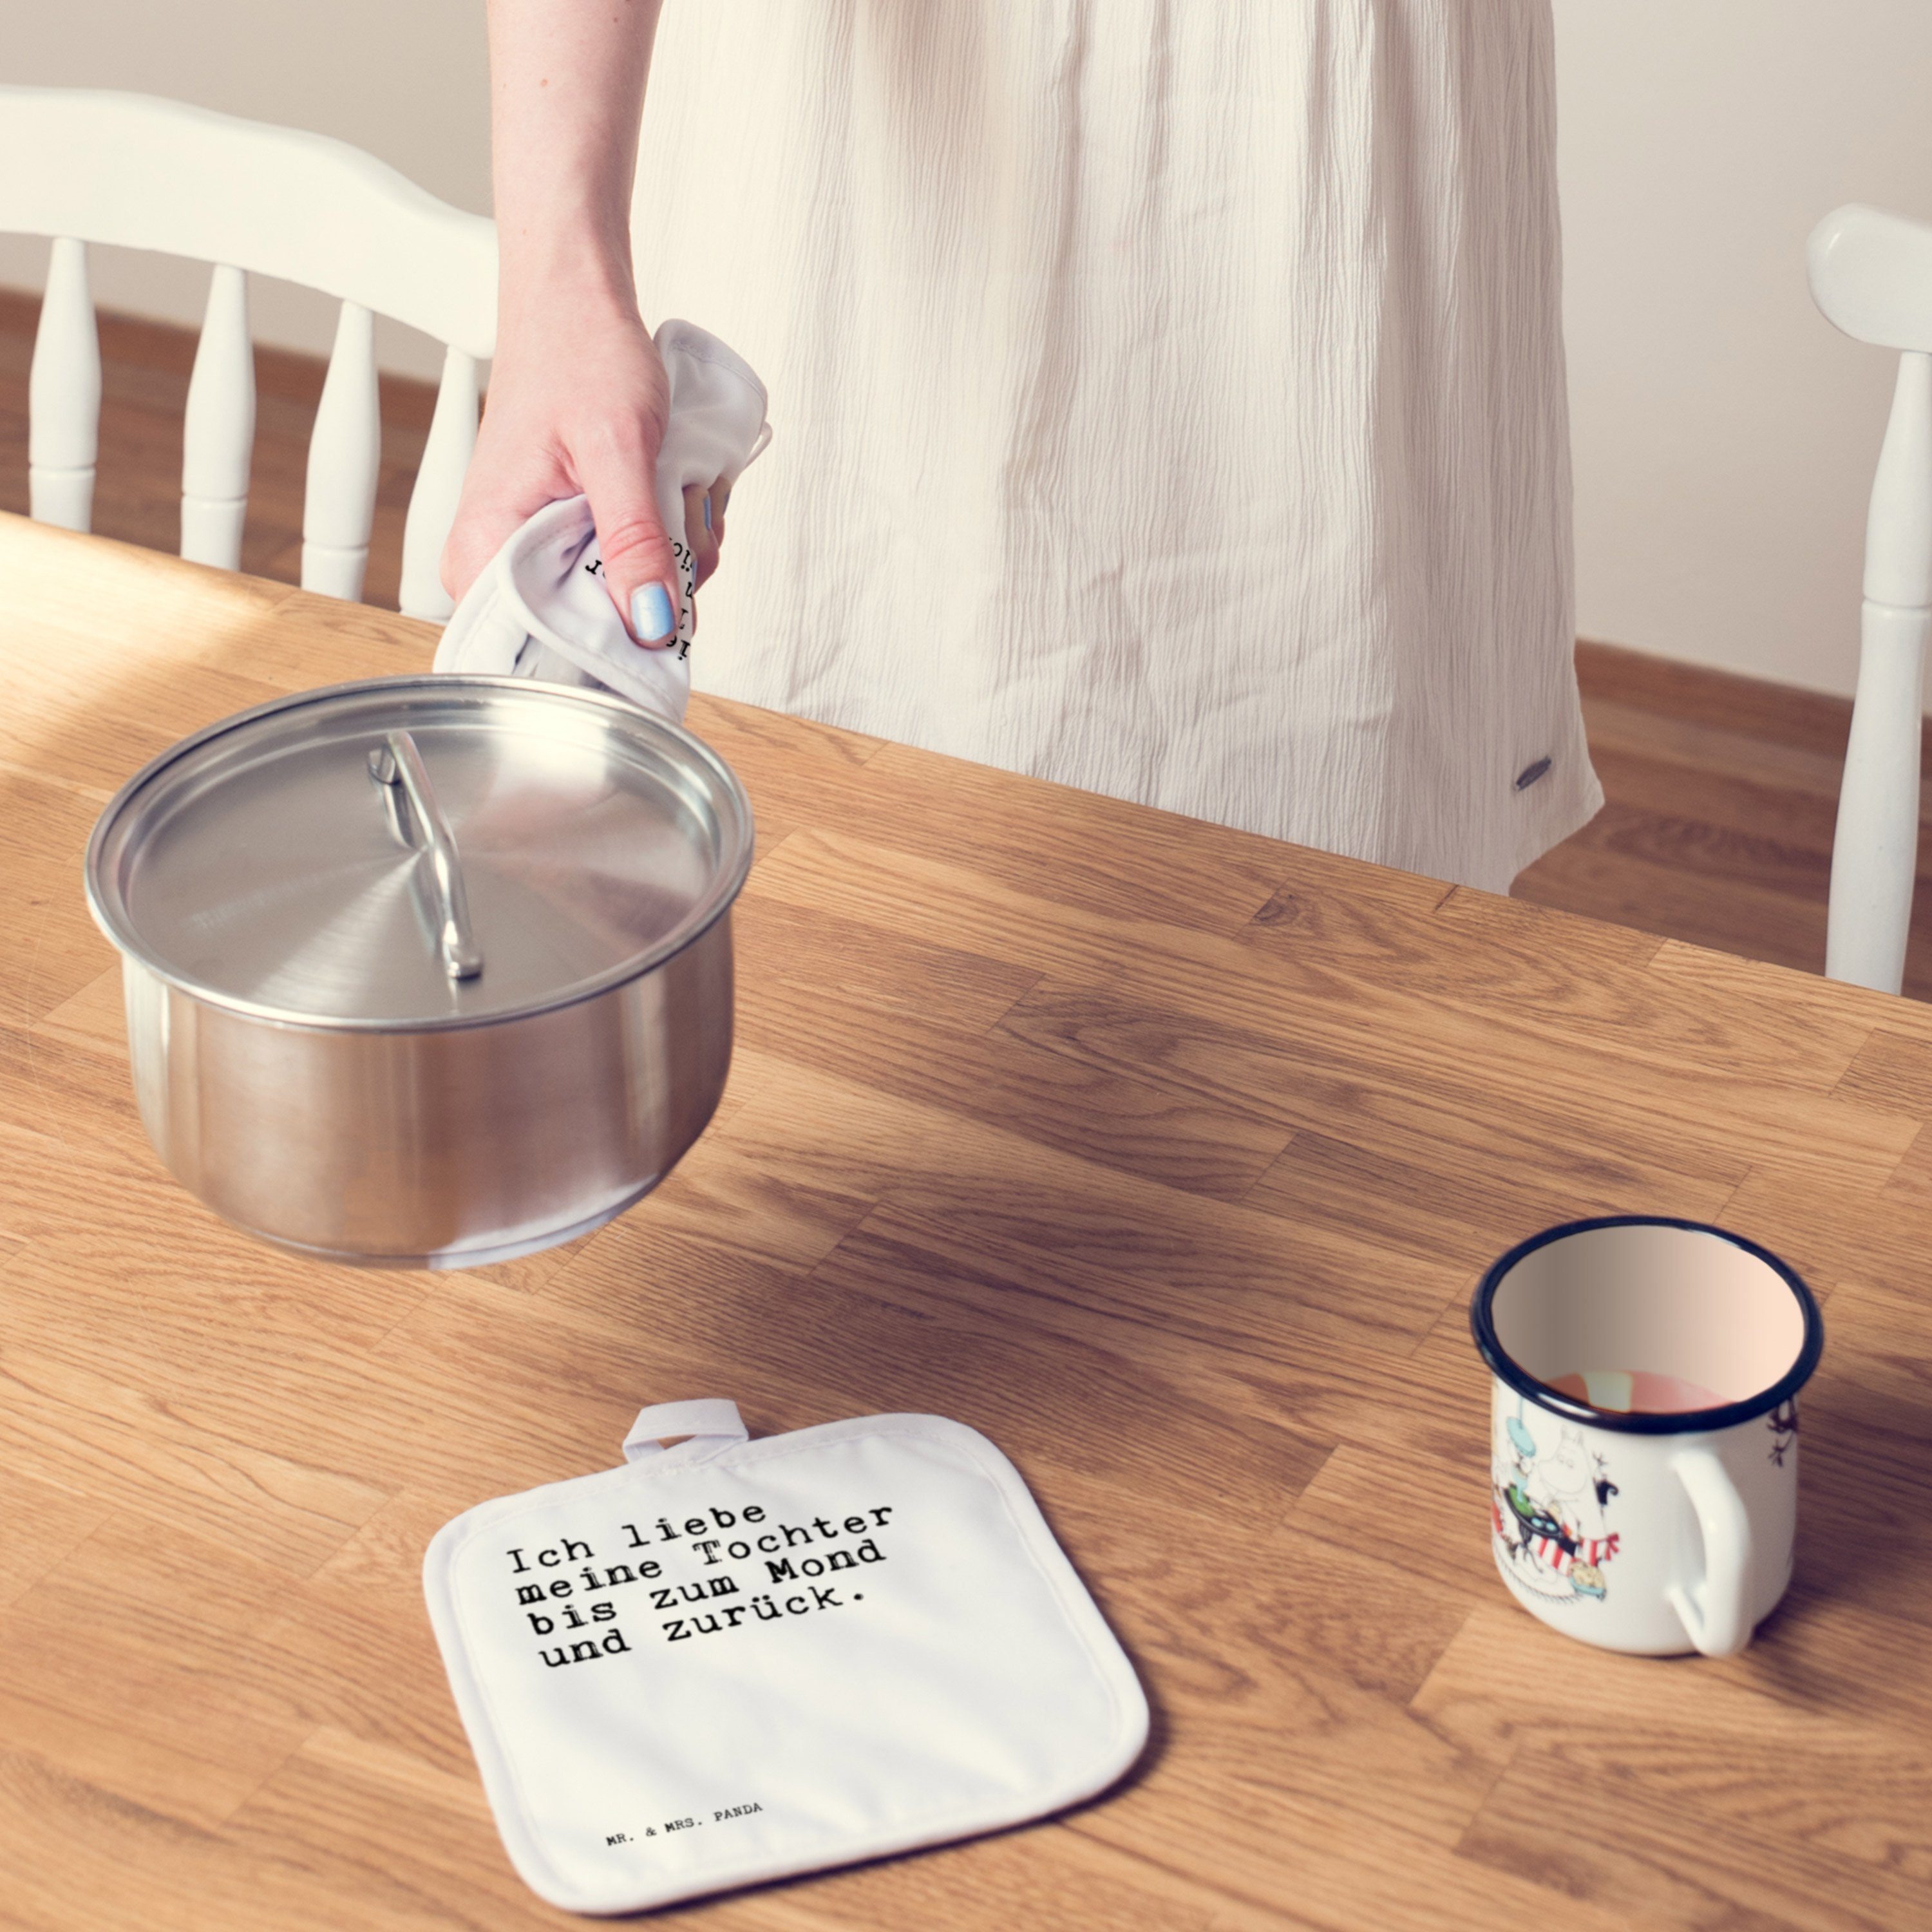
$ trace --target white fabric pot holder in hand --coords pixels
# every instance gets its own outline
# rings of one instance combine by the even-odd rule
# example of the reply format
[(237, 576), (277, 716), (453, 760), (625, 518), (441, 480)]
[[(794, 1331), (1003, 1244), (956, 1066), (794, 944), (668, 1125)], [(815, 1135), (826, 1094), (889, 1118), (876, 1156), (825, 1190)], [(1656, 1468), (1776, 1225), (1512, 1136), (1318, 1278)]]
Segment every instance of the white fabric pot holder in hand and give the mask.
[(1100, 1792), (1136, 1761), (1148, 1736), (1148, 1708), (1135, 1673), (1011, 1464), (984, 1436), (932, 1415), (885, 1415), (834, 1423), (752, 1442), (731, 1402), (699, 1400), (645, 1409), (625, 1444), (627, 1465), (482, 1504), (445, 1526), (425, 1554), (424, 1586), (435, 1632), (502, 1838), (520, 1876), (549, 1903), (580, 1912), (616, 1913), (968, 1837), (1046, 1814)]
[(645, 649), (632, 640), (608, 592), (587, 499), (580, 495), (546, 505), (512, 535), (464, 597), (448, 621), (434, 662), (436, 671), (515, 676), (613, 691), (674, 723), (682, 722), (690, 692), (688, 656), (694, 629), (694, 565), (685, 535), (684, 488), (723, 481), (728, 489), (770, 441), (765, 389), (757, 375), (728, 346), (694, 324), (670, 320), (654, 337), (668, 376), (670, 407), (656, 477), (657, 505), (676, 554), (682, 590), (675, 640), (662, 648)]

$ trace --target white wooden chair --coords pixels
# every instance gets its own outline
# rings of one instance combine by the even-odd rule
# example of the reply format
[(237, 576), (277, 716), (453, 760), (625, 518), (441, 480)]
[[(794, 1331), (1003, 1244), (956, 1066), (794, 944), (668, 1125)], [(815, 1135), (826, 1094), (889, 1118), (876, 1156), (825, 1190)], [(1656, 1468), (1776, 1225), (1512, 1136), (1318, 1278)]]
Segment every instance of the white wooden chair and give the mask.
[(29, 458), (32, 515), (77, 530), (89, 527), (96, 461), (101, 370), (86, 260), (90, 243), (160, 251), (212, 264), (208, 303), (191, 377), (184, 420), (181, 554), (196, 562), (238, 567), (256, 409), (246, 277), (267, 274), (338, 297), (342, 306), (309, 451), (304, 516), (302, 586), (352, 600), (362, 588), (380, 462), (380, 423), (372, 316), (380, 312), (424, 332), (447, 346), (439, 394), (406, 518), (400, 602), (405, 613), (439, 620), (450, 612), (437, 566), (477, 434), (478, 364), (495, 346), (496, 248), (494, 223), (445, 205), (374, 158), (342, 142), (133, 94), (0, 86), (0, 230), (52, 238), (49, 273), (31, 371)]
[(1901, 989), (1916, 869), (1924, 655), (1932, 627), (1932, 226), (1855, 204), (1836, 210), (1813, 232), (1808, 249), (1814, 299), (1829, 321), (1856, 339), (1902, 352), (1897, 383), (1870, 502), (1864, 562), (1860, 664), (1834, 837), (1828, 928), (1826, 974), (1836, 979), (1896, 993)]

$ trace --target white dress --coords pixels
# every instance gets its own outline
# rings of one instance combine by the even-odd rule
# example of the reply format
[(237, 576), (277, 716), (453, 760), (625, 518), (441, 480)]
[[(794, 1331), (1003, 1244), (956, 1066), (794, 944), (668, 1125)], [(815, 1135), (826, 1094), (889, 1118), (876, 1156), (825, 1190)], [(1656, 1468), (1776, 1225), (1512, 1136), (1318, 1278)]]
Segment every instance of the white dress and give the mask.
[(692, 668), (697, 686), (903, 742), (1495, 890), (1598, 808), (1572, 667), (1569, 468), (1560, 321), (1550, 17), (1543, 0), (708, 0), (665, 8), (650, 86), (633, 227), (646, 315), (683, 315), (724, 337), (768, 382), (776, 436), (731, 506), (723, 568), (705, 596)]

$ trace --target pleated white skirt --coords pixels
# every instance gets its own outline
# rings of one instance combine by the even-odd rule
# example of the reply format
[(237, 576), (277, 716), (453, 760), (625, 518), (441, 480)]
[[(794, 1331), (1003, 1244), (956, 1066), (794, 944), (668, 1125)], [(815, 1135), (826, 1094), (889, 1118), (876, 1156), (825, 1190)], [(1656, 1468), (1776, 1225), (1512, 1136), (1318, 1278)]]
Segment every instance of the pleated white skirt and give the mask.
[(1598, 808), (1572, 668), (1570, 482), (1560, 316), (1550, 18), (1543, 0), (713, 0), (666, 9), (650, 88), (634, 225), (646, 316), (685, 315), (729, 340), (770, 384), (776, 440), (731, 505), (724, 566), (705, 596), (693, 668), (697, 686), (926, 747), (1376, 861), (1496, 890)]

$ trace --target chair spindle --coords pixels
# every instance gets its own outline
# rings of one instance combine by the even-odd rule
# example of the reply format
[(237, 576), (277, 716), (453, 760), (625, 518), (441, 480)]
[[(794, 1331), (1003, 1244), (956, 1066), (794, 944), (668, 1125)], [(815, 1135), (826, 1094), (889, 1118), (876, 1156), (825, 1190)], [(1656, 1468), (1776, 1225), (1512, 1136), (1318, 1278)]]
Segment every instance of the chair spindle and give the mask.
[(61, 237), (52, 241), (48, 274), (32, 362), (29, 385), (30, 513), (38, 520), (84, 532), (90, 528), (96, 469), (101, 379), (98, 338), (89, 285), (86, 244), (79, 240)]
[(219, 264), (213, 270), (206, 310), (188, 392), (184, 425), (184, 451), (180, 554), (184, 559), (232, 570), (239, 568), (250, 469), (256, 406), (254, 363), (248, 319), (247, 278), (239, 268)]
[(404, 614), (440, 622), (448, 617), (454, 606), (441, 580), (440, 556), (454, 518), (477, 435), (478, 417), (476, 360), (453, 346), (447, 349), (432, 421), (405, 522), (399, 605)]
[(1901, 989), (1916, 871), (1924, 655), (1932, 632), (1932, 355), (1910, 350), (1903, 355), (1868, 512), (1860, 661), (1850, 735), (1834, 836), (1826, 968), (1828, 976), (1896, 994)]
[(350, 600), (359, 598), (366, 566), (380, 459), (380, 408), (371, 312), (346, 300), (343, 305), (312, 435), (307, 471), (302, 572), (302, 587)]

